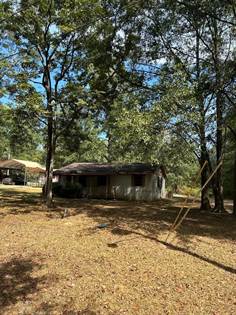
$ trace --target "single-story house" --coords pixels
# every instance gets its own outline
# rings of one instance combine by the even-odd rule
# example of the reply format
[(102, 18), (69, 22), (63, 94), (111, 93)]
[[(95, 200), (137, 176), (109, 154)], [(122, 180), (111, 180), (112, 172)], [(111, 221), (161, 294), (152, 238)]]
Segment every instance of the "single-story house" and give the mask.
[(101, 163), (73, 163), (63, 167), (54, 171), (54, 182), (55, 180), (63, 185), (76, 183), (82, 185), (83, 197), (96, 198), (136, 200), (156, 200), (165, 197), (165, 172), (162, 166), (140, 163), (119, 164)]

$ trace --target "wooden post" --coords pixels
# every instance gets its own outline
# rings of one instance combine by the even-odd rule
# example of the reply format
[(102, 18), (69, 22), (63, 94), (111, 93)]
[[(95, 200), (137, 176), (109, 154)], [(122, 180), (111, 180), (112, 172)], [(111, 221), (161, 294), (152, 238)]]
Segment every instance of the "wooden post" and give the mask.
[[(166, 243), (169, 237), (171, 232), (176, 230), (181, 224), (186, 217), (189, 212), (191, 209), (191, 207), (189, 207), (186, 211), (182, 218), (179, 221), (172, 229), (173, 230), (170, 230), (167, 236), (166, 241)], [(199, 191), (199, 193), (202, 192), (202, 191), (207, 185), (213, 177), (217, 171), (222, 165), (223, 161), (221, 160), (220, 162), (212, 173), (203, 186)], [(194, 204), (198, 197), (197, 195), (193, 200), (192, 203), (193, 204)]]
[(27, 168), (25, 166), (24, 179), (24, 186), (26, 186), (27, 172)]
[(108, 195), (109, 183), (109, 176), (106, 176), (106, 199), (108, 199)]
[[(178, 220), (184, 209), (185, 205), (187, 202), (189, 198), (189, 195), (188, 195), (184, 202), (184, 204), (180, 210), (174, 222), (171, 226), (170, 230), (174, 229), (175, 226)], [(202, 172), (208, 163), (208, 161), (205, 161), (202, 167), (199, 171), (195, 180), (194, 183), (198, 183), (197, 182)]]

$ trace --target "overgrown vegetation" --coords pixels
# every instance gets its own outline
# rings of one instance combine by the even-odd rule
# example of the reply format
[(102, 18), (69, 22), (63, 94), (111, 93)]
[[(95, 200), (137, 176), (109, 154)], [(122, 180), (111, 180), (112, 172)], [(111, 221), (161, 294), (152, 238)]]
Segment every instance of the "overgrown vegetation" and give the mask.
[(56, 197), (73, 198), (80, 198), (82, 195), (82, 187), (79, 183), (75, 184), (68, 183), (65, 185), (63, 185), (59, 183), (53, 183), (53, 187), (52, 189), (53, 195), (58, 196)]

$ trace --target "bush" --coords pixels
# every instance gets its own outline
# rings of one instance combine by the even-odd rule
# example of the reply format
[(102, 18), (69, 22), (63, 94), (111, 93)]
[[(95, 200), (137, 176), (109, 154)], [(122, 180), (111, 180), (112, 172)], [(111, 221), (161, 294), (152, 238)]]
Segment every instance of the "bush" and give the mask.
[(78, 198), (82, 197), (82, 186), (79, 184), (71, 184), (69, 183), (65, 185), (63, 185), (59, 183), (53, 183), (53, 187), (52, 189), (53, 195), (60, 197), (67, 198)]
[(63, 187), (62, 184), (58, 183), (53, 183), (52, 185), (52, 189), (53, 195), (58, 196), (59, 196)]
[(180, 192), (181, 194), (188, 195), (193, 197), (197, 197), (200, 196), (199, 189), (201, 188), (193, 187), (183, 186), (182, 188), (181, 186)]

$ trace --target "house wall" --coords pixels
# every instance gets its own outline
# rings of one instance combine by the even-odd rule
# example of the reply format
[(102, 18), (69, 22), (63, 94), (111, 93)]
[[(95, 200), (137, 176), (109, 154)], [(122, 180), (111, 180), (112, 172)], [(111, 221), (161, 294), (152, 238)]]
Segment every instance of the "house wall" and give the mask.
[(165, 181), (163, 176), (162, 188), (161, 192), (158, 186), (158, 175), (154, 174), (145, 174), (144, 186), (132, 186), (132, 175), (125, 175), (111, 176), (110, 186), (111, 188), (112, 194), (115, 199), (140, 200), (147, 200), (151, 201), (166, 197), (165, 196)]
[[(133, 186), (132, 175), (115, 175), (107, 176), (107, 186), (97, 186), (97, 176), (87, 176), (86, 181), (86, 186), (83, 191), (83, 195), (92, 198), (110, 198), (114, 199), (135, 200), (145, 200), (150, 201), (159, 199), (165, 197), (165, 180), (163, 176), (162, 191), (158, 186), (158, 174), (146, 174), (144, 180), (143, 186)], [(60, 176), (60, 182), (64, 184), (68, 181), (67, 176)], [(70, 182), (76, 182), (76, 176), (71, 176)]]

